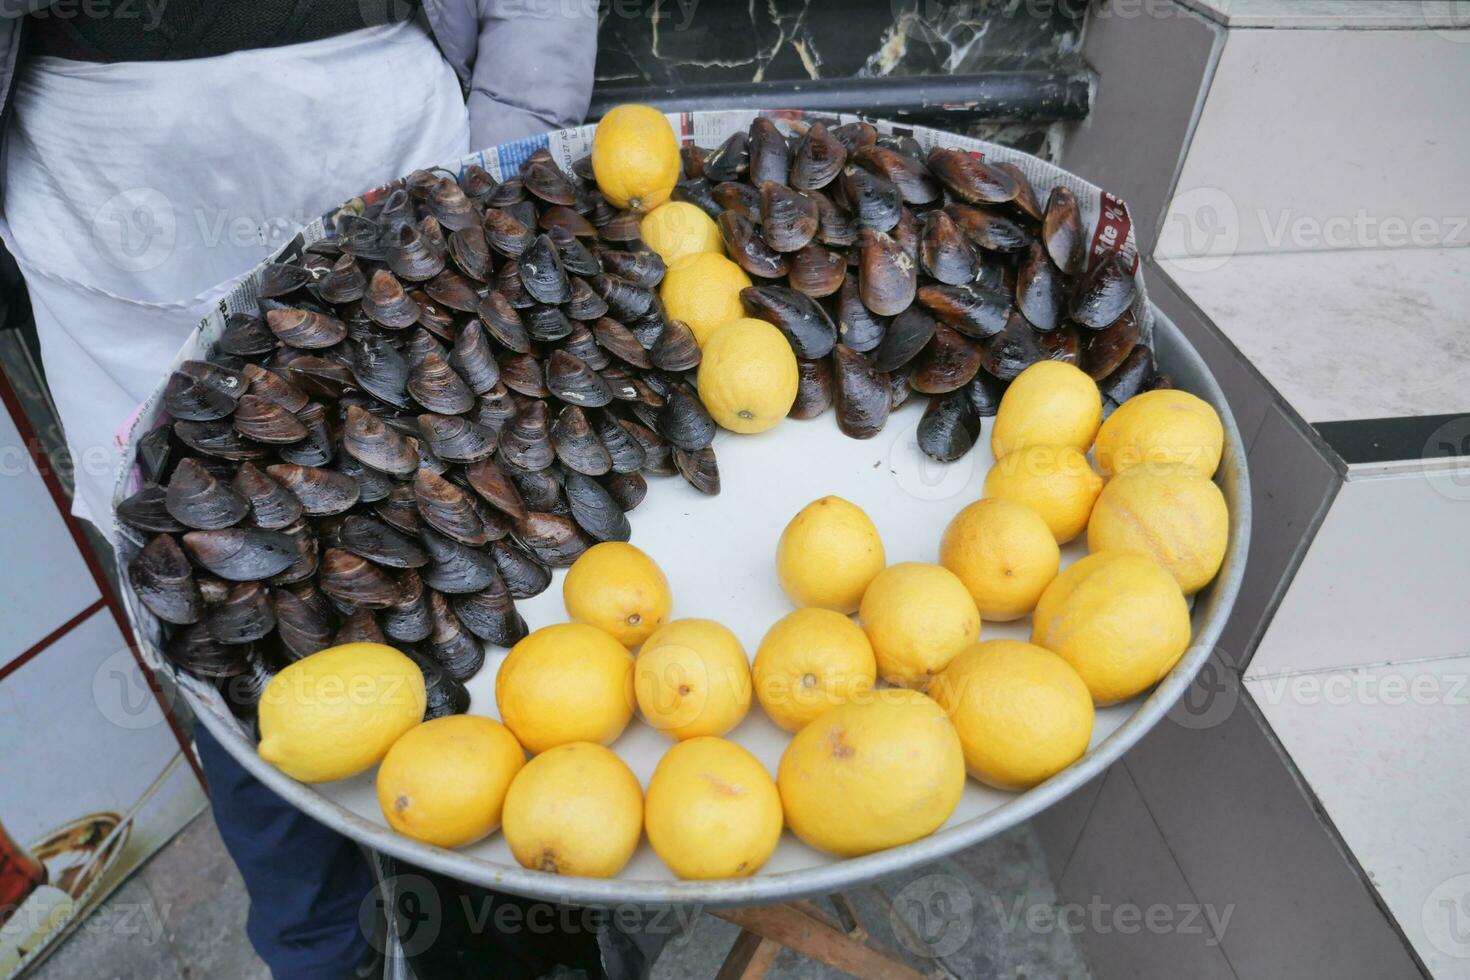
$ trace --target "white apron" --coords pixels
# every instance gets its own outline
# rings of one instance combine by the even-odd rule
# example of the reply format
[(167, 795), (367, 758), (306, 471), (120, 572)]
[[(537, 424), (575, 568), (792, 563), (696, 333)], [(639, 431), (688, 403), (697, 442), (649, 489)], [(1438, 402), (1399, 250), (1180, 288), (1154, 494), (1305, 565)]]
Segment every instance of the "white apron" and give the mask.
[(468, 153), (468, 120), (458, 80), (422, 27), (403, 22), (291, 46), (246, 51), (209, 59), (100, 65), (47, 57), (32, 60), (17, 78), (3, 164), (4, 208), (0, 231), (27, 281), (42, 348), (43, 363), (76, 466), (75, 511), (112, 536), (111, 497), (118, 462), (119, 428), (154, 388), (188, 334), (237, 279), (293, 236), (298, 227), (359, 192), (421, 167), (451, 162)]

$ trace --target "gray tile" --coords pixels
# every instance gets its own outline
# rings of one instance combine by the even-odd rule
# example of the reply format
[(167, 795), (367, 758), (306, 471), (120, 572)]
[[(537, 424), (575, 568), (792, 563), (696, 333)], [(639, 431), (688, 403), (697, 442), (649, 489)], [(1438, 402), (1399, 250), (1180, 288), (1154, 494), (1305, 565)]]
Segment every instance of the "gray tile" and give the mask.
[(1234, 980), (1235, 975), (1209, 923), (1209, 916), (1222, 917), (1226, 910), (1202, 908), (1153, 822), (1127, 770), (1119, 764), (1109, 770), (1071, 862), (1056, 891), (1065, 927), (1075, 929), (1093, 975), (1099, 979), (1188, 977), (1192, 980)]
[(167, 939), (160, 912), (149, 891), (137, 877), (132, 877), (117, 889), (80, 924), (29, 976), (34, 980), (187, 980)]
[[(1123, 764), (1136, 785), (1161, 838), (1200, 902), (1233, 910), (1220, 946), (1240, 977), (1358, 977), (1385, 980), (1419, 975), (1414, 963), (1330, 829), (1322, 821), (1246, 693), (1240, 693), (1232, 711), (1222, 712), (1214, 725), (1192, 729), (1166, 723), (1158, 726), (1125, 757)], [(1093, 823), (1103, 816), (1101, 801)]]
[(1101, 788), (1104, 776), (1099, 775), (1033, 818), (1029, 824), (1037, 839), (1045, 858), (1052, 881), (1060, 879), (1064, 873)]

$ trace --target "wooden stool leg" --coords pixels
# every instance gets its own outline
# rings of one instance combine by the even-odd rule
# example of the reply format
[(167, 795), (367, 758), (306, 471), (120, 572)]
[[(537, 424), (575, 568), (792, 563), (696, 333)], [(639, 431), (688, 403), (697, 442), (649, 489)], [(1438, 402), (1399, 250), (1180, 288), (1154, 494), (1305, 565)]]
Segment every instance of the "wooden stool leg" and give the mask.
[(742, 930), (716, 975), (714, 980), (762, 980), (782, 948), (779, 944), (750, 932)]
[(718, 910), (711, 913), (752, 933), (863, 980), (925, 980), (924, 975), (882, 952), (872, 949), (830, 925), (819, 911), (816, 916), (794, 904)]

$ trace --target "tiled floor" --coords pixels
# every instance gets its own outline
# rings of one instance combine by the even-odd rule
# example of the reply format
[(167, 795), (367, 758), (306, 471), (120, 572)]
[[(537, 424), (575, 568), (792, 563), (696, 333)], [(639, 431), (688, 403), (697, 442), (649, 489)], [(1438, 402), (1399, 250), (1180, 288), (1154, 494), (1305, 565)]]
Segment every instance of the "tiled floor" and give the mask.
[[(918, 869), (849, 895), (875, 940), (930, 975), (969, 979), (1035, 977), (1087, 980), (1089, 971), (1071, 937), (1064, 930), (1027, 928), (1028, 913), (1057, 901), (1034, 833), (1025, 825), (937, 865)], [(32, 974), (35, 980), (267, 980), (270, 973), (252, 951), (243, 932), (248, 903), (243, 883), (224, 850), (209, 813), (200, 817), (117, 891)], [(705, 914), (690, 932), (669, 944), (653, 971), (653, 980), (697, 980), (714, 976), (735, 938), (736, 928)], [(785, 950), (767, 975), (774, 980), (834, 980), (845, 975)], [(940, 919), (930, 917), (937, 909), (946, 912)]]

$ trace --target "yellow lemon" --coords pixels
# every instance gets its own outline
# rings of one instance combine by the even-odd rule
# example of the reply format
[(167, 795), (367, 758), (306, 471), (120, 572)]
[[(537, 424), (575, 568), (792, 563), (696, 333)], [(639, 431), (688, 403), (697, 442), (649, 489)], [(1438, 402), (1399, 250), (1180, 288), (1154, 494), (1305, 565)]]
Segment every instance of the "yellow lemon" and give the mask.
[(390, 826), (401, 834), (441, 847), (456, 848), (484, 838), (499, 826), (508, 787), (525, 762), (525, 752), (509, 729), (490, 718), (472, 715), (450, 715), (427, 721), (408, 731), (393, 744), (378, 770), (376, 786), (379, 805)]
[(1088, 524), (1088, 546), (1091, 551), (1113, 550), (1140, 551), (1151, 555), (1173, 575), (1185, 595), (1192, 595), (1214, 578), (1222, 562), (1228, 544), (1229, 514), (1222, 492), (1212, 481), (1179, 464), (1143, 464), (1129, 468), (1108, 482), (1099, 497)]
[(1095, 714), (1091, 694), (1077, 671), (1059, 656), (1037, 645), (1013, 640), (994, 640), (964, 649), (934, 680), (929, 691), (951, 719), (959, 735), (969, 772), (984, 783), (1006, 790), (1024, 790), (1041, 783), (1082, 757), (1090, 742)]
[(687, 255), (705, 253), (724, 254), (723, 242), (717, 226), (711, 217), (696, 205), (683, 201), (666, 201), (641, 219), (639, 228), (642, 241), (662, 258), (666, 266)]
[(752, 670), (756, 696), (774, 723), (786, 730), (795, 732), (826, 710), (846, 702), (872, 688), (876, 678), (876, 660), (866, 633), (846, 616), (828, 609), (814, 607), (796, 610), (775, 623), (761, 641)]
[(665, 115), (652, 107), (625, 103), (610, 110), (597, 125), (591, 146), (591, 164), (598, 188), (614, 207), (642, 212), (651, 211), (667, 200), (678, 179), (681, 164), (678, 141)]
[(887, 567), (873, 579), (860, 604), (859, 619), (875, 653), (878, 676), (892, 684), (923, 689), (933, 674), (943, 669), (957, 652), (977, 640), (981, 627), (981, 618), (966, 586), (954, 573), (938, 565), (909, 562)]
[(868, 586), (886, 564), (884, 547), (874, 524), (861, 508), (842, 498), (830, 495), (818, 499), (802, 509), (784, 529), (778, 543), (776, 559), (777, 576), (783, 592), (796, 606), (816, 606), (847, 614), (856, 611)]
[(563, 584), (564, 604), (571, 619), (596, 627), (610, 634), (626, 647), (636, 647), (667, 619), (672, 601), (668, 582), (660, 568), (645, 552), (626, 542), (604, 542), (593, 546), (578, 557), (569, 570)]
[(1009, 453), (997, 461), (987, 473), (984, 484), (984, 496), (1010, 500), (1029, 506), (1046, 522), (1058, 544), (1068, 543), (1084, 530), (1094, 504), (1103, 484), (1102, 478), (1091, 468), (1084, 453), (1072, 446), (1028, 445)]
[(1171, 669), (1189, 645), (1191, 626), (1188, 607), (1175, 582), (1157, 562), (1143, 554), (1105, 551), (1091, 554), (1065, 569), (1044, 592), (1034, 613), (1031, 641), (1056, 653), (1073, 666), (1085, 682), (1096, 704), (1104, 705), (1126, 700), (1151, 687)]
[(800, 730), (791, 740), (781, 758), (777, 780), (787, 824), (800, 839), (814, 848), (841, 856), (856, 856), (914, 841), (937, 830), (955, 810), (965, 785), (965, 762), (959, 737), (941, 708), (933, 700), (913, 690), (875, 689), (869, 698), (833, 708)]
[(760, 761), (739, 745), (716, 737), (699, 737), (674, 744), (660, 760), (648, 784), (645, 805), (645, 825), (650, 845), (663, 862), (681, 879), (747, 878), (761, 868), (773, 853), (782, 832), (782, 807), (775, 783)]
[(1028, 367), (1012, 381), (1002, 397), (992, 428), (991, 443), (994, 456), (998, 459), (1025, 445), (1065, 445), (1086, 452), (1092, 443), (1101, 421), (1102, 409), (1101, 396), (1096, 384), (1089, 376), (1073, 365), (1057, 361), (1045, 360)]
[(285, 667), (264, 687), (258, 707), (259, 756), (293, 778), (310, 784), (354, 776), (379, 762), (402, 734), (422, 721), (427, 702), (423, 672), (410, 658), (392, 647), (375, 643), (350, 643), (322, 650)]
[(720, 326), (702, 342), (702, 353), (697, 375), (697, 386), (701, 400), (715, 421), (724, 428), (743, 434), (763, 432), (773, 427), (786, 417), (796, 397), (798, 382), (797, 362), (789, 343), (776, 327), (762, 320), (742, 317)]
[(1041, 516), (1025, 505), (1002, 497), (978, 500), (961, 510), (946, 528), (940, 543), (940, 563), (958, 577), (972, 598), (983, 620), (1014, 620), (1032, 611), (1040, 594), (1056, 575), (1060, 565), (1060, 551), (1051, 530)]
[(607, 745), (617, 739), (631, 718), (633, 709), (633, 656), (609, 634), (586, 624), (570, 623), (544, 627), (523, 638), (510, 650), (496, 677), (496, 702), (503, 721), (530, 752), (537, 753), (561, 744), (582, 740)]
[(1102, 425), (1098, 432), (1095, 453), (1098, 467), (1105, 476), (1119, 473), (1142, 463), (1173, 463), (1190, 468), (1206, 479), (1213, 476), (1220, 461), (1223, 442), (1223, 429), (1218, 413), (1207, 402), (1187, 392), (1170, 389), (1159, 389), (1138, 394), (1124, 402)]
[(643, 792), (635, 775), (614, 752), (593, 742), (572, 742), (550, 749), (530, 760), (515, 777), (504, 800), (503, 833), (514, 858), (525, 868), (572, 876), (607, 878), (615, 876), (630, 860), (640, 840), (643, 822)]
[(668, 317), (684, 321), (690, 327), (701, 347), (717, 328), (745, 316), (745, 309), (740, 297), (741, 290), (752, 285), (750, 278), (737, 264), (720, 254), (705, 252), (686, 256), (670, 265), (660, 286), (660, 295)]
[(735, 634), (715, 621), (691, 618), (673, 621), (657, 630), (642, 646), (635, 664), (635, 690), (640, 710), (650, 725), (673, 739), (680, 740), (701, 736), (722, 735), (736, 726), (746, 715), (751, 701), (751, 680), (748, 659)]

